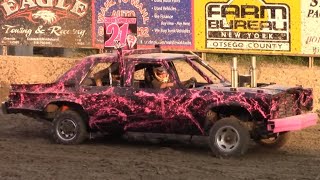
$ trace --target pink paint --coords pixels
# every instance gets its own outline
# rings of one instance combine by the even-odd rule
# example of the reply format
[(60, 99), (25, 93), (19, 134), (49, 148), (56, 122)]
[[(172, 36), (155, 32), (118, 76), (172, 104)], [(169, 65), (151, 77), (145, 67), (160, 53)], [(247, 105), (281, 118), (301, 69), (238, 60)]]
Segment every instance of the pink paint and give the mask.
[[(230, 83), (223, 77), (212, 70), (213, 75), (220, 79), (221, 84), (217, 85), (196, 66), (189, 57), (182, 54), (161, 53), (160, 49), (141, 49), (137, 50), (126, 50), (115, 53), (92, 55), (85, 58), (53, 83), (45, 84), (13, 85), (9, 98), (11, 99), (3, 106), (8, 113), (24, 112), (33, 116), (46, 117), (44, 110), (48, 104), (55, 104), (59, 106), (73, 104), (74, 110), (83, 113), (88, 120), (89, 129), (110, 132), (119, 132), (132, 131), (189, 134), (206, 136), (210, 127), (213, 123), (206, 122), (206, 115), (209, 110), (217, 111), (220, 118), (227, 117), (244, 113), (249, 115), (248, 120), (257, 122), (258, 129), (263, 129), (262, 133), (270, 131), (275, 133), (302, 129), (316, 124), (318, 116), (314, 113), (301, 115), (302, 111), (312, 109), (313, 98), (311, 89), (303, 89), (299, 87), (286, 88), (272, 85), (262, 85), (257, 88), (239, 88), (234, 91), (230, 91)], [(168, 89), (157, 89), (133, 86), (133, 73), (135, 69), (135, 62), (142, 63), (162, 63), (173, 75), (172, 81), (176, 84), (181, 83), (169, 63), (176, 59), (183, 59), (207, 81), (205, 84), (198, 84), (197, 88), (189, 88), (179, 87)], [(121, 61), (120, 75), (123, 81), (119, 87), (108, 86), (100, 87), (80, 84), (92, 67), (99, 63)]]
[(317, 113), (310, 113), (306, 114), (303, 114), (289, 117), (277, 119), (274, 119), (268, 121), (272, 123), (268, 125), (268, 130), (273, 132), (274, 133), (290, 131), (300, 130), (317, 124), (318, 118), (318, 117)]

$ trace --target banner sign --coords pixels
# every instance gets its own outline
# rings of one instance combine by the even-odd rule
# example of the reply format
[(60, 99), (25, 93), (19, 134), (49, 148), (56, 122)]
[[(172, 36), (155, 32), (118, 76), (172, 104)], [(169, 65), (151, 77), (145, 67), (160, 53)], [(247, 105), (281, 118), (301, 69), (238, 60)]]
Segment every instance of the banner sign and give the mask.
[(35, 46), (58, 47), (92, 47), (91, 40), (92, 39), (91, 32), (91, 1), (87, 0), (9, 0), (0, 1), (0, 23), (1, 27), (0, 32), (0, 44), (9, 45), (26, 45)]
[(247, 3), (247, 1), (244, 5), (243, 1), (234, 1), (230, 2), (222, 3), (209, 2), (206, 6), (205, 10), (206, 18), (206, 48), (211, 49), (232, 49), (250, 50), (283, 51), (290, 51), (290, 8), (284, 4), (274, 4), (261, 2)]
[(320, 24), (320, 1), (318, 0), (223, 0), (200, 0), (194, 5), (194, 9), (201, 9), (204, 11), (194, 11), (194, 23), (197, 28), (195, 31), (195, 50), (204, 52), (231, 53), (245, 53), (256, 54), (292, 55), (297, 56), (301, 55), (316, 56), (320, 56), (319, 50), (320, 46), (319, 30)]
[(104, 17), (137, 17), (137, 37), (138, 39), (137, 43), (139, 46), (152, 47), (156, 44), (159, 44), (166, 48), (177, 49), (194, 49), (193, 40), (193, 0), (152, 0), (154, 1), (146, 0), (95, 0), (94, 5), (95, 13), (93, 25), (95, 29), (94, 31), (96, 38), (93, 43), (95, 47), (101, 47), (103, 44), (104, 30)]
[[(320, 0), (196, 0), (61, 0), (0, 0), (0, 45), (21, 45), (63, 47), (75, 47), (102, 48), (111, 46), (114, 39), (126, 41), (128, 46), (147, 47), (153, 47), (157, 44), (166, 50), (188, 50), (213, 53), (243, 53), (263, 55), (276, 55), (309, 56), (320, 57)], [(125, 21), (130, 21), (128, 32), (125, 31), (127, 25), (112, 25), (116, 20), (111, 18), (117, 17)], [(131, 31), (131, 18), (136, 18), (137, 31)], [(124, 33), (129, 33), (128, 38), (124, 39)], [(116, 29), (121, 33), (115, 36)]]
[(137, 19), (135, 18), (115, 17), (107, 17), (105, 18), (104, 43), (104, 47), (110, 48), (110, 47), (114, 48), (116, 43), (125, 49), (136, 49), (137, 47)]
[(308, 54), (320, 54), (320, 0), (310, 0), (308, 1), (301, 1), (302, 17), (302, 21), (301, 19), (302, 25), (302, 33), (301, 38), (302, 48), (301, 52)]

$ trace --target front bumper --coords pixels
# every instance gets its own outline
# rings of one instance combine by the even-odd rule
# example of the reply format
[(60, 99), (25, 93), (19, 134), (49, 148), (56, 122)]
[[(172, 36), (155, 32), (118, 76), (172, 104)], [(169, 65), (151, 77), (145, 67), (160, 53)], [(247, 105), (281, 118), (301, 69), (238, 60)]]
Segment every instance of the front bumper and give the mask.
[(1, 107), (2, 113), (4, 114), (8, 114), (8, 108), (7, 110), (8, 105), (7, 107), (7, 102), (2, 102)]
[(317, 124), (318, 118), (318, 117), (317, 113), (306, 113), (308, 114), (304, 114), (288, 117), (284, 118), (276, 119), (269, 120), (268, 125), (268, 131), (275, 133), (290, 131), (300, 130)]

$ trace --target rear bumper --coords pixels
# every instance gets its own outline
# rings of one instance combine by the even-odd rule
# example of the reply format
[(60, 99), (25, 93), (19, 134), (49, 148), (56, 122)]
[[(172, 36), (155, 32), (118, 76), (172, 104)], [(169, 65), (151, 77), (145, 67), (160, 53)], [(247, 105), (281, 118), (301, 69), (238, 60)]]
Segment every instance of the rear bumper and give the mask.
[(7, 102), (2, 102), (1, 107), (2, 113), (4, 114), (8, 114), (8, 108), (7, 110), (8, 105), (7, 107)]
[(307, 113), (309, 114), (304, 114), (288, 117), (284, 118), (276, 119), (269, 120), (268, 127), (267, 126), (269, 132), (270, 131), (274, 133), (290, 131), (300, 130), (317, 124), (318, 118), (318, 117), (317, 113)]

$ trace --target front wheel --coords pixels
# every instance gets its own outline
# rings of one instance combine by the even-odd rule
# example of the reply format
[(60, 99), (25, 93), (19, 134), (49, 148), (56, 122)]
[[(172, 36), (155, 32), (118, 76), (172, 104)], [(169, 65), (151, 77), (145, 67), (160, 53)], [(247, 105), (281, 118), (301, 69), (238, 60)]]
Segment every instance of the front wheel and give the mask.
[(81, 143), (88, 138), (87, 126), (86, 125), (83, 119), (77, 112), (71, 110), (67, 110), (62, 112), (61, 112), (54, 118), (53, 123), (52, 135), (55, 142), (62, 144), (79, 144)]
[(250, 140), (250, 136), (249, 132), (247, 128), (241, 124), (241, 121), (235, 118), (225, 118), (216, 122), (211, 128), (209, 136), (209, 144), (211, 149), (215, 156), (222, 157), (238, 156), (243, 154), (247, 151), (249, 144)]

